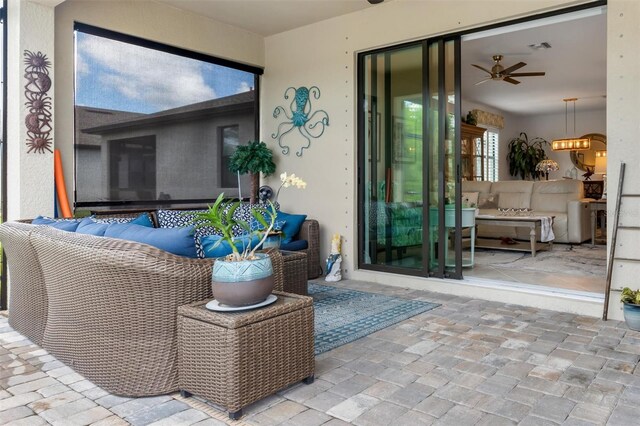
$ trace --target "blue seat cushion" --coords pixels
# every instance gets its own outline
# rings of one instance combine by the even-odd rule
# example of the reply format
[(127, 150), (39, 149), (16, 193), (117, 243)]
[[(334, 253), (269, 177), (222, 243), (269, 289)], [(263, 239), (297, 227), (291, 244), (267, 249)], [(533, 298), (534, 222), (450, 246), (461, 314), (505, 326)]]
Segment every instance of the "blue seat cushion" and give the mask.
[[(231, 245), (226, 241), (221, 241), (221, 237), (217, 235), (209, 235), (200, 238), (201, 243), (204, 251), (204, 258), (216, 258), (225, 256), (232, 253)], [(246, 247), (249, 242), (249, 236), (241, 236), (235, 241), (235, 245), (238, 250), (241, 251)], [(260, 242), (260, 238), (255, 236), (250, 239), (251, 247), (255, 247)]]
[(129, 223), (111, 223), (106, 230), (104, 236), (138, 242), (148, 244), (171, 253), (185, 257), (196, 258), (197, 256), (192, 226), (179, 228), (152, 228), (140, 225)]
[(285, 244), (281, 244), (280, 247), (281, 250), (290, 251), (297, 251), (304, 250), (308, 248), (308, 241), (306, 240), (294, 240), (290, 242)]
[(75, 232), (81, 221), (78, 219), (56, 219), (40, 216), (33, 219), (31, 223), (35, 225), (47, 225), (60, 230), (71, 232)]
[(305, 215), (289, 214), (278, 210), (277, 214), (276, 221), (280, 221), (284, 222), (282, 229), (284, 236), (281, 243), (283, 244), (287, 244), (291, 242), (293, 237), (298, 234), (304, 221), (305, 221), (307, 216)]

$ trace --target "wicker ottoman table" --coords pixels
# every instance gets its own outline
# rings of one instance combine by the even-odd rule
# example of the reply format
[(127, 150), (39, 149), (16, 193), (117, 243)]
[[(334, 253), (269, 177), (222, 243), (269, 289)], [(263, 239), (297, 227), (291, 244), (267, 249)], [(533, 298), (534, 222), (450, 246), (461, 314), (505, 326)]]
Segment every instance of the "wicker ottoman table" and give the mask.
[(208, 300), (178, 307), (178, 380), (181, 394), (186, 397), (196, 394), (228, 409), (231, 420), (240, 418), (244, 407), (301, 380), (308, 384), (314, 381), (314, 316), (312, 298), (288, 293), (273, 291), (279, 297), (275, 303), (259, 309), (235, 312), (215, 312), (204, 308)]
[(308, 275), (307, 268), (307, 256), (305, 252), (280, 250), (282, 256), (284, 277), (283, 290), (286, 292), (304, 295), (308, 295), (308, 290), (307, 279)]

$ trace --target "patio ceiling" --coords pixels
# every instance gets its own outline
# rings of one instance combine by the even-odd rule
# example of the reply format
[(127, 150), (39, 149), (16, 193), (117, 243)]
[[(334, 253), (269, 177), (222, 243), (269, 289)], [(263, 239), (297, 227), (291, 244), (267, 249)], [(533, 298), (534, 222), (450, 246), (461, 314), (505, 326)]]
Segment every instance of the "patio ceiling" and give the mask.
[[(605, 8), (596, 8), (589, 10), (498, 29), (479, 39), (478, 34), (472, 35), (462, 43), (462, 91), (463, 99), (520, 115), (564, 112), (563, 98), (578, 98), (576, 105), (577, 111), (604, 109), (606, 104), (606, 17)], [(363, 0), (157, 0), (163, 3), (233, 25), (264, 36), (268, 36), (374, 6)], [(521, 61), (528, 65), (516, 72), (545, 71), (545, 77), (520, 77), (521, 84), (515, 85), (499, 81), (489, 81), (478, 86), (474, 84), (486, 77), (486, 73), (471, 66), (472, 62), (490, 70), (494, 54), (505, 55), (502, 63), (506, 67)], [(533, 50), (528, 45), (548, 42), (552, 48), (544, 50)]]
[(265, 36), (269, 36), (307, 25), (368, 8), (373, 6), (366, 0), (215, 0), (157, 0), (173, 7), (202, 15)]

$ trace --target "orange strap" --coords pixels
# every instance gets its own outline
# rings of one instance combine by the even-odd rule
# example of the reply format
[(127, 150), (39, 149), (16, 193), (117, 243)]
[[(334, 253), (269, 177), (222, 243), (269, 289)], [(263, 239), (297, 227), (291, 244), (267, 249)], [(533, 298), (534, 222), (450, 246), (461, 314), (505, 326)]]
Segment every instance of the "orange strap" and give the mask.
[(68, 198), (65, 183), (61, 157), (60, 154), (59, 149), (54, 149), (54, 173), (57, 196), (59, 205), (63, 218), (73, 218), (68, 200)]

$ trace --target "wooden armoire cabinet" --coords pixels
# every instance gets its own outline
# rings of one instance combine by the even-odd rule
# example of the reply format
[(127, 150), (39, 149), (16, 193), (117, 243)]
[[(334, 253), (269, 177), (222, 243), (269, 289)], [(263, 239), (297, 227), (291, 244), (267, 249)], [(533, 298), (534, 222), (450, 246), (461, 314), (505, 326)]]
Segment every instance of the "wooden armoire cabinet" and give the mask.
[(486, 129), (465, 123), (461, 123), (461, 136), (460, 140), (461, 164), (461, 174), (462, 180), (473, 181), (479, 181), (484, 180), (484, 141), (483, 136)]

